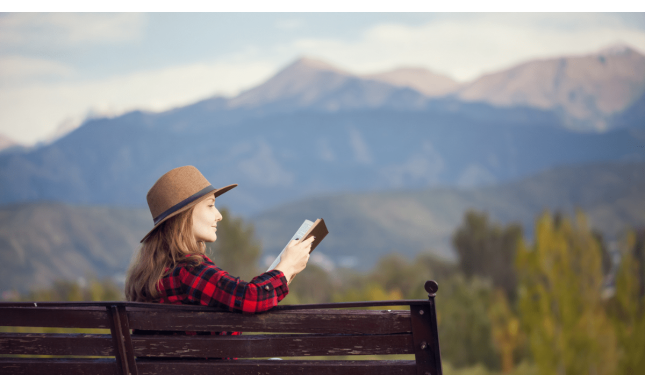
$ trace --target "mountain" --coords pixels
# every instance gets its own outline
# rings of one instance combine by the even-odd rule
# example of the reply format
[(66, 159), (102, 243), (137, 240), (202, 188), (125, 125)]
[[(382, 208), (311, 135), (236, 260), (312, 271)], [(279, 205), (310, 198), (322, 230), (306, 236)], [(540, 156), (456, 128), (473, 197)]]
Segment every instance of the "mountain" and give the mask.
[(404, 109), (424, 107), (425, 99), (419, 92), (395, 86), (382, 82), (360, 78), (320, 60), (309, 58), (302, 58), (279, 72), (266, 82), (231, 99), (226, 105), (227, 109), (247, 108), (260, 108), (264, 111), (291, 111), (304, 108), (328, 111), (333, 111), (372, 108), (385, 108), (390, 107)]
[[(503, 223), (518, 222), (523, 225), (526, 237), (531, 239), (534, 219), (545, 209), (571, 212), (577, 205), (587, 213), (592, 227), (602, 232), (609, 239), (616, 238), (628, 226), (645, 227), (645, 163), (603, 163), (588, 165), (558, 167), (518, 181), (473, 189), (443, 188), (415, 190), (318, 195), (271, 209), (246, 220), (255, 224), (257, 235), (262, 241), (265, 258), (278, 253), (304, 219), (324, 218), (330, 233), (312, 256), (312, 260), (332, 265), (352, 266), (358, 269), (367, 269), (380, 257), (389, 252), (400, 252), (411, 258), (419, 252), (431, 250), (448, 259), (455, 258), (450, 243), (450, 236), (462, 222), (464, 211), (471, 209), (488, 212), (491, 219)], [(0, 292), (14, 288), (23, 292), (34, 286), (48, 286), (54, 279), (63, 278), (73, 280), (90, 275), (107, 276), (123, 281), (125, 271), (139, 240), (153, 225), (147, 208), (76, 206), (61, 203), (42, 202), (0, 206)], [(218, 204), (226, 206), (225, 198), (233, 192), (218, 199)]]
[(307, 111), (245, 119), (235, 123), (220, 124), (219, 112), (193, 111), (188, 115), (181, 111), (159, 115), (136, 112), (112, 119), (93, 120), (55, 143), (25, 154), (0, 154), (0, 203), (49, 200), (77, 204), (144, 206), (146, 192), (162, 174), (180, 165), (195, 165), (215, 185), (240, 184), (234, 194), (223, 197), (223, 201), (237, 214), (249, 215), (314, 194), (354, 191), (425, 188), (442, 185), (468, 187), (507, 181), (532, 174), (556, 165), (617, 160), (645, 161), (645, 153), (635, 145), (645, 142), (643, 129), (614, 131), (603, 134), (570, 132), (557, 127), (553, 119), (535, 112), (477, 106), (454, 105), (454, 112), (446, 112), (444, 107), (431, 106), (422, 111), (365, 110), (330, 113)]
[(430, 98), (408, 87), (399, 87), (385, 82), (358, 77), (319, 60), (304, 58), (292, 64), (264, 83), (232, 99), (217, 97), (161, 113), (134, 112), (111, 118), (89, 119), (77, 129), (56, 141), (25, 152), (0, 152), (0, 204), (48, 200), (75, 204), (123, 206), (145, 206), (145, 193), (164, 172), (181, 165), (196, 165), (215, 185), (240, 184), (235, 194), (224, 199), (233, 212), (247, 216), (314, 194), (373, 190), (416, 189), (440, 186), (474, 187), (517, 179), (558, 165), (612, 161), (645, 161), (645, 153), (637, 146), (645, 142), (642, 110), (633, 108), (642, 102), (612, 116), (611, 123), (620, 129), (598, 134), (568, 131), (557, 112), (526, 106), (498, 107), (485, 102), (463, 102), (453, 97)]
[(458, 89), (459, 83), (447, 76), (435, 73), (423, 68), (416, 68), (407, 67), (403, 68), (398, 68), (390, 71), (361, 76), (366, 79), (370, 79), (390, 84), (394, 86), (403, 87), (408, 87), (417, 91), (428, 97), (435, 97), (448, 95)]
[(604, 163), (598, 164), (558, 167), (518, 181), (473, 189), (440, 188), (416, 191), (400, 191), (353, 193), (313, 197), (278, 207), (252, 218), (263, 244), (265, 254), (277, 255), (304, 219), (324, 218), (330, 233), (317, 250), (334, 263), (364, 269), (371, 267), (379, 257), (389, 252), (403, 253), (411, 258), (422, 251), (432, 251), (450, 259), (456, 258), (451, 243), (452, 233), (461, 224), (465, 212), (470, 209), (487, 212), (492, 221), (504, 224), (515, 222), (522, 224), (526, 239), (532, 240), (535, 219), (543, 210), (558, 211), (571, 215), (577, 207), (587, 214), (590, 226), (611, 240), (620, 237), (627, 227), (645, 227), (645, 163)]
[(41, 203), (19, 204), (0, 207), (0, 260), (2, 267), (0, 273), (1, 291), (13, 289), (24, 292), (33, 288), (49, 286), (56, 279), (75, 280), (80, 277), (95, 275), (99, 277), (113, 277), (122, 282), (125, 272), (138, 241), (151, 227), (149, 211), (137, 209), (94, 207), (75, 207), (59, 203)]
[(13, 147), (20, 147), (20, 144), (16, 142), (8, 137), (4, 135), (0, 134), (0, 152)]
[(479, 101), (489, 103), (495, 106), (526, 106), (558, 112), (566, 126), (582, 128), (590, 127), (602, 130), (610, 129), (609, 118), (627, 109), (645, 94), (645, 56), (631, 48), (624, 46), (613, 46), (590, 55), (566, 57), (530, 61), (508, 69), (483, 76), (468, 84), (462, 86), (455, 94), (461, 101)]

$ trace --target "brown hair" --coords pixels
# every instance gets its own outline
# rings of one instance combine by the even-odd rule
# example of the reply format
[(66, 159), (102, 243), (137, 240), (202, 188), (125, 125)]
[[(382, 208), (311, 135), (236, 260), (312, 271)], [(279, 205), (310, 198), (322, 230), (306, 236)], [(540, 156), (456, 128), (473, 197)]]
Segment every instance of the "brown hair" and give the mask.
[(156, 302), (159, 298), (158, 282), (164, 276), (166, 267), (171, 270), (180, 264), (196, 265), (204, 261), (201, 255), (205, 250), (205, 243), (196, 241), (193, 236), (192, 223), (193, 206), (187, 210), (178, 214), (167, 220), (152, 232), (135, 253), (128, 269), (125, 284), (125, 293), (127, 301)]

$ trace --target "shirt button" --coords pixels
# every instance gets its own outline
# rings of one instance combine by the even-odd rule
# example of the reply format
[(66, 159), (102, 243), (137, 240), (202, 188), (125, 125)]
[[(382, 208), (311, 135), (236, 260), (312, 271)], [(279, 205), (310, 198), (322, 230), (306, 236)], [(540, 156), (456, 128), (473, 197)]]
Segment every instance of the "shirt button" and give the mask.
[(265, 290), (269, 291), (270, 289), (271, 288), (267, 285), (263, 288), (265, 288)]

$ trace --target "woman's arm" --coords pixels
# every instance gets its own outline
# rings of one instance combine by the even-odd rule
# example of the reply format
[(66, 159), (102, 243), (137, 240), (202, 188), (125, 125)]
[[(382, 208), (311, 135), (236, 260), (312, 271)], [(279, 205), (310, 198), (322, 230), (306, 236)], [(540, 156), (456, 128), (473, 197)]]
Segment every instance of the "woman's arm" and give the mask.
[[(272, 270), (254, 278), (249, 282), (243, 281), (214, 265), (204, 265), (177, 268), (169, 277), (177, 277), (173, 279), (169, 278), (167, 282), (175, 290), (167, 289), (166, 294), (171, 293), (176, 294), (177, 299), (168, 301), (173, 302), (187, 300), (191, 303), (203, 305), (220, 307), (230, 311), (239, 311), (250, 314), (267, 311), (277, 305), (289, 292), (287, 280), (282, 272), (278, 270)], [(170, 284), (174, 282), (174, 286)]]

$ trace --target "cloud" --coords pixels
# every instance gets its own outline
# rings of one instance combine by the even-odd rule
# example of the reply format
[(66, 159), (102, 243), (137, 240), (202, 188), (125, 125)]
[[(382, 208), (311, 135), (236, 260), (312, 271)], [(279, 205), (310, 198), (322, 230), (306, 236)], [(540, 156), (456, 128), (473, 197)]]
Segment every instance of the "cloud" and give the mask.
[(60, 62), (46, 59), (26, 57), (17, 55), (0, 57), (0, 86), (4, 87), (42, 80), (48, 77), (57, 77), (58, 79), (71, 76), (74, 72), (72, 68)]
[(7, 47), (28, 45), (34, 48), (52, 46), (73, 46), (86, 43), (117, 43), (141, 39), (146, 20), (146, 15), (134, 13), (12, 13), (0, 16), (0, 46)]
[(3, 113), (0, 117), (0, 131), (25, 144), (32, 144), (53, 134), (63, 122), (78, 122), (79, 117), (83, 117), (96, 112), (106, 111), (115, 114), (136, 109), (160, 111), (192, 103), (211, 96), (217, 93), (231, 95), (262, 82), (276, 70), (273, 64), (262, 62), (248, 62), (240, 63), (229, 61), (210, 63), (202, 63), (164, 68), (159, 70), (139, 72), (90, 81), (84, 81), (19, 85), (0, 88), (0, 103)]
[(470, 15), (441, 19), (418, 26), (391, 23), (379, 24), (368, 29), (356, 40), (345, 40), (309, 38), (296, 39), (292, 44), (293, 49), (302, 55), (316, 55), (358, 73), (371, 73), (405, 65), (420, 66), (449, 75), (460, 81), (471, 80), (487, 72), (496, 71), (530, 59), (577, 54), (586, 54), (602, 47), (622, 42), (645, 53), (645, 30), (622, 25), (613, 17), (566, 15), (556, 16), (540, 15), (534, 16), (525, 14), (495, 15)]

